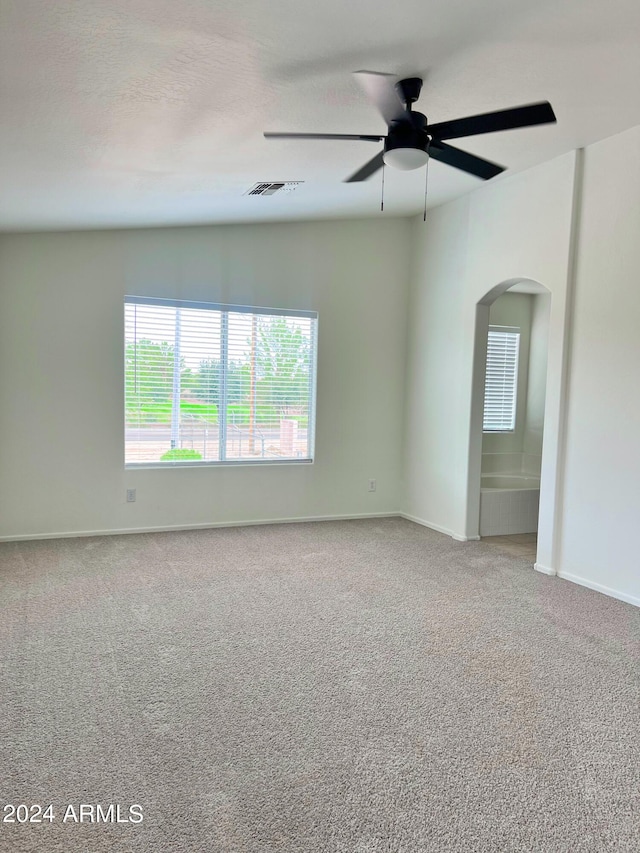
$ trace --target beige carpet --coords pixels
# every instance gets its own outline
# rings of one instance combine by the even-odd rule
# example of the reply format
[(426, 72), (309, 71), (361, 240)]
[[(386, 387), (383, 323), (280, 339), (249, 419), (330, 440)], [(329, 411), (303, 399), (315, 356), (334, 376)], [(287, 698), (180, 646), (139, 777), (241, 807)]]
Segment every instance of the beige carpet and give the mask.
[[(470, 851), (569, 853), (638, 850), (640, 823), (639, 611), (626, 604), (532, 570), (528, 560), (501, 554), (483, 543), (459, 543), (399, 518), (18, 543), (0, 545), (0, 797), (3, 804), (53, 804), (53, 822), (0, 824), (2, 853), (282, 853), (400, 853)], [(123, 821), (133, 803), (142, 806), (143, 823), (88, 823), (98, 804), (110, 819), (109, 804), (119, 804)], [(67, 807), (79, 818), (79, 804), (85, 804), (85, 822), (76, 824)]]

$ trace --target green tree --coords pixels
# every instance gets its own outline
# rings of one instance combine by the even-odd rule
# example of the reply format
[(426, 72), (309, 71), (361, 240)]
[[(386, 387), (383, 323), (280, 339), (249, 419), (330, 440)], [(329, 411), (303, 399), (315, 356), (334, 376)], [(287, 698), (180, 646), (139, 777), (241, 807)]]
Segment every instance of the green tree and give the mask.
[(165, 402), (171, 398), (173, 381), (174, 347), (164, 342), (160, 343), (145, 339), (141, 339), (136, 343), (130, 343), (126, 345), (125, 360), (125, 383), (128, 402), (135, 403), (137, 399), (146, 402)]
[(262, 318), (258, 325), (255, 353), (257, 382), (259, 387), (258, 396), (279, 410), (281, 418), (285, 416), (292, 410), (306, 404), (308, 399), (310, 371), (310, 342), (299, 327), (282, 317)]
[[(166, 342), (158, 342), (140, 338), (137, 343), (127, 343), (125, 351), (125, 382), (127, 411), (134, 412), (145, 408), (150, 415), (160, 404), (170, 404), (172, 396), (174, 363), (174, 347)], [(190, 369), (186, 367), (183, 357), (180, 361), (180, 376), (181, 388), (186, 389), (193, 386), (195, 377)]]
[(220, 375), (220, 361), (217, 359), (200, 360), (199, 368), (196, 377), (194, 388), (195, 395), (206, 403), (218, 405), (219, 401)]
[(230, 362), (227, 375), (227, 400), (230, 404), (246, 400), (249, 391), (249, 363)]
[[(210, 404), (219, 405), (220, 385), (220, 359), (207, 359), (200, 361), (199, 369), (194, 380), (194, 392), (197, 397)], [(248, 365), (237, 362), (232, 362), (228, 365), (227, 376), (227, 385), (226, 394), (228, 403), (238, 402), (244, 399), (248, 392)]]

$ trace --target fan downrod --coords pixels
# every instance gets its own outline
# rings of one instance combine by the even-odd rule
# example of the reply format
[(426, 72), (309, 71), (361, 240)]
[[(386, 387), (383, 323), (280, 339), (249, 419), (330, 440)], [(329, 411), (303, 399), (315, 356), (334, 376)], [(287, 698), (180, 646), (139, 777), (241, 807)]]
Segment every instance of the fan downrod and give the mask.
[(411, 105), (419, 99), (423, 82), (421, 78), (415, 77), (400, 80), (396, 83), (395, 87), (399, 94), (408, 111), (411, 111)]

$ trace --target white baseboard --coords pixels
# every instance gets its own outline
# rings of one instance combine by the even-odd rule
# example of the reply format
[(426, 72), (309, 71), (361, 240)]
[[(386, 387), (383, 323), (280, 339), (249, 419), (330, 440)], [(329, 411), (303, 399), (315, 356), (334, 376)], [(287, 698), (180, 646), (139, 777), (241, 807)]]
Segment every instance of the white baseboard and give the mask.
[(635, 596), (616, 590), (595, 582), (567, 572), (561, 571), (556, 573), (559, 578), (564, 579), (630, 604), (640, 607), (640, 597)]
[(480, 536), (468, 537), (454, 532), (449, 529), (409, 514), (400, 512), (399, 516), (405, 519), (426, 527), (435, 531), (449, 536), (457, 541), (476, 541), (480, 539)]
[(454, 536), (453, 531), (436, 524), (434, 524), (418, 517), (405, 513), (400, 513), (400, 516), (405, 519), (426, 527), (435, 531), (452, 537)]
[(71, 538), (133, 534), (221, 528), (230, 527), (309, 522), (333, 521), (382, 518), (396, 518), (402, 516), (397, 512), (383, 512), (379, 513), (353, 514), (280, 518), (251, 520), (244, 520), (175, 525), (165, 525), (133, 528), (89, 530), (1, 536), (0, 542)]
[(556, 576), (556, 570), (552, 568), (545, 566), (540, 563), (536, 562), (534, 565), (534, 569), (539, 572), (549, 576)]

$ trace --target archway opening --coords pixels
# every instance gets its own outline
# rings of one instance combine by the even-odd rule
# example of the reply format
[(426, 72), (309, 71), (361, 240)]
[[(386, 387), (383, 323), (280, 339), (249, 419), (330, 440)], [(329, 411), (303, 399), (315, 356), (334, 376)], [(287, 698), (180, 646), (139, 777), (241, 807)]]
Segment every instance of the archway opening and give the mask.
[(540, 283), (529, 279), (515, 279), (503, 282), (490, 290), (477, 305), (469, 467), (469, 522), (480, 538), (486, 538), (508, 553), (536, 560), (546, 401), (546, 388), (551, 292)]

